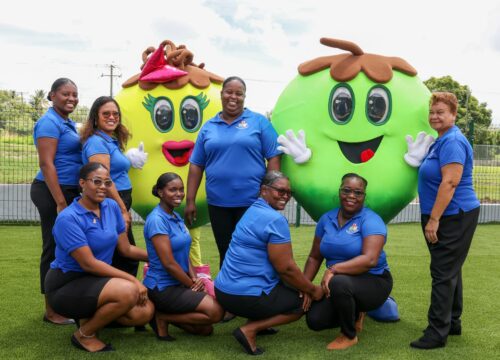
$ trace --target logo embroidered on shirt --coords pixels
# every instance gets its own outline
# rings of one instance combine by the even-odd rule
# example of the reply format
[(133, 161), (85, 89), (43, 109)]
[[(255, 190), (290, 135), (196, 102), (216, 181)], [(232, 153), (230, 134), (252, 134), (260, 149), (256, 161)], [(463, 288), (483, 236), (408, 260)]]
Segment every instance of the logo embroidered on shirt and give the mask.
[(248, 123), (244, 120), (243, 120), (237, 124), (236, 128), (239, 129), (244, 129), (248, 128)]
[(349, 234), (353, 234), (359, 232), (359, 229), (356, 223), (353, 224), (345, 231)]

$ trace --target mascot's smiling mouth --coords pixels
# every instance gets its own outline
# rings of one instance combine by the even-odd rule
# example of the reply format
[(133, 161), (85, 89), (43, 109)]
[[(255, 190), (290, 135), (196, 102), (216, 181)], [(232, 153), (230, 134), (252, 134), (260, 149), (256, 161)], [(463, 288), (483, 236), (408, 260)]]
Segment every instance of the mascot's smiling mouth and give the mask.
[(164, 155), (168, 162), (175, 166), (183, 166), (187, 164), (194, 147), (194, 143), (188, 140), (184, 140), (179, 142), (175, 141), (168, 141), (162, 144), (162, 151)]
[(382, 140), (383, 136), (382, 136), (366, 141), (362, 142), (350, 143), (346, 142), (338, 141), (339, 146), (343, 154), (350, 162), (355, 163), (362, 163), (366, 162), (372, 158), (377, 150)]

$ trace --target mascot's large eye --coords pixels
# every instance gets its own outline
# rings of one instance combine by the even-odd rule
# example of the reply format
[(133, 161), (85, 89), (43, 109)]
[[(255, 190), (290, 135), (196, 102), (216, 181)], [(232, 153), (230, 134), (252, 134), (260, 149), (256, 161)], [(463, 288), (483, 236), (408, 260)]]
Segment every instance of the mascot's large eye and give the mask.
[(198, 130), (201, 124), (202, 120), (202, 111), (200, 110), (200, 106), (198, 102), (192, 97), (186, 97), (182, 102), (180, 108), (181, 120), (181, 124), (184, 129), (189, 132), (194, 132)]
[(377, 87), (372, 88), (369, 92), (367, 99), (366, 108), (366, 114), (370, 122), (376, 125), (381, 125), (387, 122), (390, 116), (391, 108), (391, 98), (390, 93), (388, 89), (379, 85), (375, 86)]
[(168, 132), (173, 126), (173, 122), (174, 116), (172, 104), (169, 99), (165, 98), (158, 98), (154, 106), (152, 114), (153, 121), (155, 125), (160, 131), (164, 132)]
[(330, 96), (329, 105), (329, 111), (330, 115), (334, 122), (341, 124), (345, 124), (352, 118), (354, 110), (354, 97), (351, 88), (346, 84), (340, 84), (333, 88)]

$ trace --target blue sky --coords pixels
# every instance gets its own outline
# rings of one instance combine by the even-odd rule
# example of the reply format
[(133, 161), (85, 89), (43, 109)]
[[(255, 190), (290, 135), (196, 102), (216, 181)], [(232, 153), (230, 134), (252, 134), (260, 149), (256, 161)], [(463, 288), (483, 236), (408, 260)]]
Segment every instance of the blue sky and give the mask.
[(435, 76), (450, 75), (458, 81), (471, 87), (473, 94), (492, 109), (495, 123), (500, 126), (500, 4), (493, 0), (477, 1), (466, 6), (453, 0), (404, 2), (391, 0), (367, 1), (324, 1), (302, 0), (295, 1), (247, 0), (232, 1), (220, 0), (145, 1), (132, 4), (121, 1), (83, 1), (79, 2), (26, 0), (5, 3), (0, 14), (0, 45), (2, 49), (0, 88), (18, 90), (30, 95), (36, 89), (48, 90), (53, 80), (62, 76), (70, 77), (78, 84), (82, 104), (90, 105), (97, 96), (109, 93), (109, 78), (100, 76), (108, 71), (107, 64), (116, 64), (122, 77), (115, 80), (115, 89), (119, 89), (122, 82), (139, 71), (142, 51), (149, 46), (157, 46), (164, 38), (186, 46), (194, 53), (195, 63), (204, 62), (208, 70), (223, 76), (239, 75), (248, 81), (247, 106), (259, 112), (271, 110), (281, 92), (297, 73), (297, 66), (304, 61), (320, 56), (338, 53), (319, 44), (319, 37), (330, 37), (356, 42), (365, 52), (402, 57), (417, 69), (422, 80)]

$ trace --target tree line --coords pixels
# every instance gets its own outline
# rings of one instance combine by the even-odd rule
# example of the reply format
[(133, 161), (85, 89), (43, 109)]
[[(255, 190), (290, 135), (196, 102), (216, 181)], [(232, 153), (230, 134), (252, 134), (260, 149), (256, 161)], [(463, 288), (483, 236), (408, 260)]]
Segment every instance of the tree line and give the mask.
[[(450, 75), (439, 78), (432, 77), (424, 82), (430, 91), (449, 91), (455, 93), (459, 102), (459, 106), (457, 118), (457, 125), (473, 144), (500, 145), (500, 128), (494, 129), (490, 127), (492, 120), (492, 110), (488, 109), (487, 103), (478, 100), (467, 85), (463, 85), (454, 80)], [(9, 133), (23, 136), (32, 134), (33, 123), (43, 115), (49, 106), (45, 90), (37, 90), (28, 99), (24, 99), (23, 95), (11, 90), (0, 90), (0, 132), (8, 131)], [(79, 106), (71, 116), (74, 121), (82, 122), (86, 119), (89, 109), (85, 106)]]

